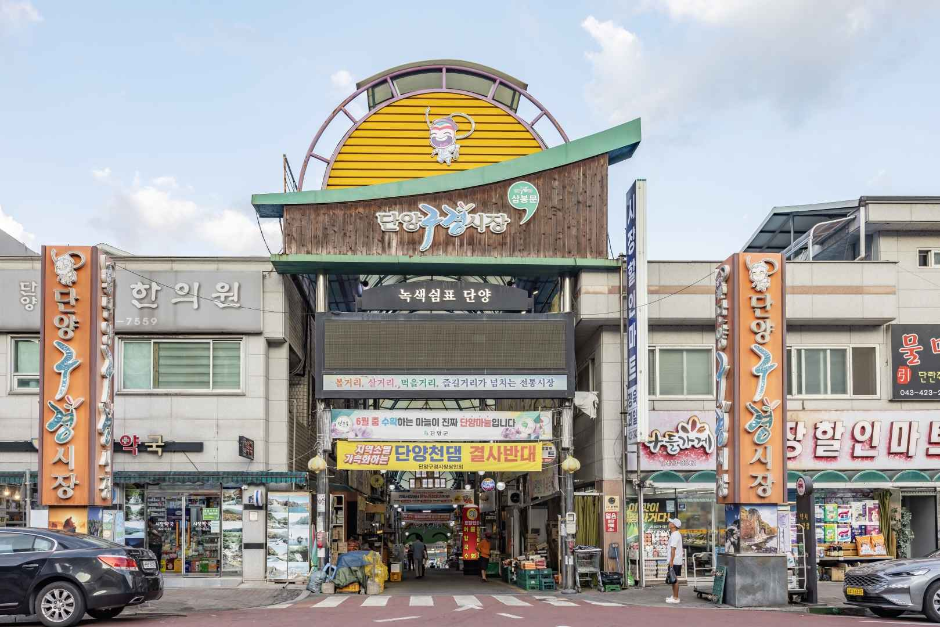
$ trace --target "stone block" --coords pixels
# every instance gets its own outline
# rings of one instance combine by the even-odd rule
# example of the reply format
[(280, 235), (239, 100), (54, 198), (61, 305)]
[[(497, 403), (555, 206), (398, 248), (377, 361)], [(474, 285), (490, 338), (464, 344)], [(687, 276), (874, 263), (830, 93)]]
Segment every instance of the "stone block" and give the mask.
[(787, 559), (785, 555), (753, 555), (719, 554), (718, 564), (727, 568), (724, 592), (724, 603), (736, 607), (767, 607), (787, 605)]

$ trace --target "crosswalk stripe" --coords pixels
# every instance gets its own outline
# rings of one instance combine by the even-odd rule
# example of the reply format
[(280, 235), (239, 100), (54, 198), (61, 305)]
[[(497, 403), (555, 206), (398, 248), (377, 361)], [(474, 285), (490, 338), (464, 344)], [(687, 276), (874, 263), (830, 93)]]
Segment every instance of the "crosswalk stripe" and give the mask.
[(535, 598), (545, 602), (553, 606), (558, 607), (578, 607), (578, 604), (574, 603), (554, 597), (548, 596), (536, 596)]
[(458, 606), (482, 606), (481, 602), (473, 595), (455, 595), (454, 598)]
[(591, 604), (596, 606), (615, 607), (622, 607), (622, 604), (613, 602), (600, 601), (596, 601), (585, 599), (581, 599), (586, 603)]
[(372, 596), (367, 596), (363, 602), (361, 606), (364, 607), (382, 607), (386, 606), (389, 601), (390, 597), (388, 596), (380, 596), (374, 595)]
[(330, 608), (338, 606), (349, 598), (348, 596), (341, 596), (334, 595), (325, 598), (318, 603), (311, 607), (318, 608)]
[(507, 613), (505, 613), (499, 612), (501, 613), (497, 613), (497, 615), (513, 619), (520, 619), (523, 617)]
[(515, 606), (519, 607), (526, 606), (531, 606), (531, 604), (524, 601), (515, 596), (509, 595), (493, 595), (493, 598), (505, 605), (510, 606)]
[(432, 596), (411, 596), (409, 604), (411, 606), (433, 606), (434, 604)]

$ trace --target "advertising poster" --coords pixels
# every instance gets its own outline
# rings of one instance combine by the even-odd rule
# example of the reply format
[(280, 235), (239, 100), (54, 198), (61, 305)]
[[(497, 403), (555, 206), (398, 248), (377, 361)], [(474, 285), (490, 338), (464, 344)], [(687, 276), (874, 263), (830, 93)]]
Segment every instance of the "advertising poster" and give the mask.
[(461, 441), (540, 440), (552, 440), (552, 425), (551, 412), (527, 411), (484, 411), (472, 412), (445, 410), (361, 410), (335, 409), (331, 412), (331, 439), (398, 441), (435, 439)]
[(222, 566), (223, 572), (232, 573), (238, 573), (242, 572), (243, 515), (242, 492), (240, 488), (223, 489), (222, 508)]
[(391, 494), (391, 504), (404, 506), (409, 505), (474, 505), (474, 492), (471, 490), (421, 490), (412, 492), (403, 492), (397, 491)]
[(87, 513), (87, 533), (94, 536), (103, 537), (102, 533), (103, 529), (103, 510), (99, 507), (89, 507)]
[(479, 540), (480, 518), (480, 510), (476, 507), (464, 507), (461, 514), (462, 528), (462, 558), (465, 560), (477, 560), (479, 557), (477, 546)]
[(892, 400), (937, 400), (940, 396), (940, 324), (892, 324), (891, 329)]
[[(672, 503), (666, 499), (644, 500), (644, 552), (646, 559), (668, 559), (668, 542), (669, 536), (668, 521), (671, 516), (668, 510), (668, 504)], [(635, 551), (638, 547), (639, 531), (638, 525), (637, 502), (632, 501), (627, 506), (625, 519), (626, 537), (628, 548)]]
[(310, 523), (310, 509), (311, 503), (309, 494), (286, 492), (269, 492), (267, 511), (267, 559), (266, 570), (268, 579), (284, 581), (295, 578), (306, 577), (309, 573)]
[(60, 507), (49, 508), (49, 512), (48, 529), (83, 534), (88, 533), (88, 518), (87, 509), (78, 507), (74, 508)]
[(725, 512), (726, 531), (725, 536), (725, 553), (753, 554), (776, 554), (779, 549), (779, 528), (778, 509), (777, 505), (725, 505)]
[(481, 470), (496, 471), (540, 471), (542, 467), (542, 447), (540, 443), (450, 443), (428, 444), (399, 442), (379, 443), (367, 443), (339, 441), (337, 445), (337, 465), (338, 469), (367, 470), (384, 470), (477, 471)]
[(125, 544), (134, 547), (143, 548), (145, 540), (145, 513), (144, 494), (143, 490), (130, 490), (125, 490)]

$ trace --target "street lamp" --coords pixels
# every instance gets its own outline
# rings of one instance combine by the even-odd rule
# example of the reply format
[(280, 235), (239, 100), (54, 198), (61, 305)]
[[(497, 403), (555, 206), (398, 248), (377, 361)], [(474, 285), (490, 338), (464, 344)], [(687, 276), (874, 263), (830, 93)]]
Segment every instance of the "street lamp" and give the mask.
[(322, 455), (319, 454), (309, 460), (308, 465), (308, 469), (310, 472), (317, 473), (321, 472), (327, 469), (327, 464)]
[(561, 466), (562, 470), (570, 474), (573, 474), (579, 470), (581, 466), (580, 462), (574, 456), (569, 454)]

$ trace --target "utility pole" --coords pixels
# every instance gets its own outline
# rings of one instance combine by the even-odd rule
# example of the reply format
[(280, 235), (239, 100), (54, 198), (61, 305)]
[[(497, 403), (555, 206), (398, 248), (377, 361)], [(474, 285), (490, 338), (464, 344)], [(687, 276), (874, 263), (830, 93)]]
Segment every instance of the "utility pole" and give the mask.
[[(318, 531), (323, 533), (325, 552), (324, 564), (330, 560), (329, 550), (331, 537), (331, 519), (332, 509), (329, 490), (329, 456), (331, 447), (329, 438), (330, 426), (329, 411), (322, 399), (316, 399), (317, 438), (319, 453), (327, 463), (327, 467), (317, 474), (317, 521)], [(316, 314), (325, 314), (328, 309), (328, 275), (324, 272), (318, 272), (316, 276), (315, 297), (315, 304)]]

